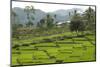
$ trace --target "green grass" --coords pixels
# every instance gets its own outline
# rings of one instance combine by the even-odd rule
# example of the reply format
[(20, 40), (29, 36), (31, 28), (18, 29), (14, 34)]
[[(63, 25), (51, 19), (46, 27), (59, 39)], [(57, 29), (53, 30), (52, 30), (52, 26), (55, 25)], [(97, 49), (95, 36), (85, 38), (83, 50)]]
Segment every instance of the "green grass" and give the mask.
[(18, 55), (14, 54), (12, 56), (12, 64), (15, 65), (19, 65), (17, 61), (18, 57)]
[(35, 58), (36, 59), (49, 59), (49, 55), (48, 57), (47, 54), (43, 51), (35, 51), (33, 54), (33, 55)]
[(77, 37), (78, 38), (73, 38), (74, 41), (86, 41), (86, 39), (85, 38), (81, 38)]
[[(95, 37), (91, 35), (87, 35), (84, 37), (80, 38), (80, 37), (64, 38), (63, 40), (59, 40), (59, 39), (52, 42), (40, 43), (40, 41), (42, 41), (44, 39), (51, 39), (51, 40), (58, 37), (69, 36), (76, 36), (74, 35), (73, 34), (68, 32), (68, 33), (59, 34), (43, 37), (37, 37), (32, 39), (22, 40), (15, 40), (14, 38), (13, 45), (21, 45), (20, 47), (16, 48), (18, 49), (17, 51), (15, 47), (14, 49), (13, 47), (12, 52), (12, 65), (22, 65), (22, 64), (24, 65), (35, 64), (33, 65), (38, 64), (54, 63), (72, 62), (87, 61), (91, 61), (95, 60), (95, 45), (94, 45), (90, 42), (95, 42)], [(24, 44), (28, 44), (30, 46), (22, 46)], [(36, 44), (32, 44), (32, 42), (37, 42)], [(89, 42), (86, 38), (86, 37), (90, 39)], [(18, 53), (19, 51), (19, 55)]]
[(35, 45), (37, 47), (44, 47), (42, 46), (47, 47), (51, 46), (52, 47), (57, 45), (53, 43), (40, 43)]

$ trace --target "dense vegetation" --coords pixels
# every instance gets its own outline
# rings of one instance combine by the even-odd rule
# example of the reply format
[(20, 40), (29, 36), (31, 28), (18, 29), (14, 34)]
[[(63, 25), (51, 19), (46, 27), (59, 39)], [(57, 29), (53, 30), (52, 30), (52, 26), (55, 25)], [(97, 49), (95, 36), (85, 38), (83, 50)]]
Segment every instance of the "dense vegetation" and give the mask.
[[(33, 6), (26, 6), (24, 10), (27, 14), (27, 18), (28, 20), (26, 24), (21, 24), (17, 23), (16, 25), (15, 20), (17, 18), (17, 14), (13, 11), (12, 12), (12, 18), (13, 16), (12, 23), (12, 65), (26, 65), (33, 64), (57, 63), (73, 62), (88, 61), (95, 61), (95, 25), (96, 24), (95, 20), (95, 10), (90, 7), (81, 14), (77, 12), (77, 10), (74, 11), (74, 15), (72, 15), (69, 13), (70, 18), (70, 22), (65, 21), (67, 22), (60, 24), (54, 18), (58, 17), (55, 14), (52, 18), (48, 12), (47, 16), (42, 19), (38, 22), (36, 26), (33, 23), (35, 11)], [(31, 12), (33, 13), (30, 13)]]

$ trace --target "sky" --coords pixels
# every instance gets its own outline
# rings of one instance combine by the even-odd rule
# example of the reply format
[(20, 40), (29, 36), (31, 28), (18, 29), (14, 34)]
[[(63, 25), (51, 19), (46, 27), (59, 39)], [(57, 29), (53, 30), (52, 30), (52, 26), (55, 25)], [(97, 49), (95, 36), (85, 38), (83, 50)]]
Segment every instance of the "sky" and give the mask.
[[(51, 12), (61, 9), (67, 10), (68, 9), (77, 8), (81, 8), (83, 11), (87, 9), (89, 6), (85, 6), (73, 5), (69, 5), (55, 4), (50, 4), (44, 3), (46, 4), (42, 3), (38, 3), (28, 2), (23, 2), (13, 1), (12, 4), (12, 8), (16, 7), (25, 8), (25, 6), (32, 6), (30, 5), (34, 6), (35, 9), (40, 9), (45, 12)], [(95, 7), (91, 7), (94, 9), (95, 9)]]

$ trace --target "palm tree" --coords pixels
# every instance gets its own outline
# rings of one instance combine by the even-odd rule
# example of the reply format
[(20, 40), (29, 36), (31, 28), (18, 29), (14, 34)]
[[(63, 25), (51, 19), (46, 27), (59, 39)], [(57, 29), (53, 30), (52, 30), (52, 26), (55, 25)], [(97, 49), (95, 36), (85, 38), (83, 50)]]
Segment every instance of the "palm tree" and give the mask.
[(36, 13), (35, 12), (35, 10), (33, 6), (26, 6), (24, 10), (26, 12), (28, 21), (27, 26), (33, 26), (32, 20), (33, 22), (34, 18), (32, 14)]
[(51, 14), (47, 14), (46, 20), (46, 24), (48, 28), (52, 28), (54, 25), (53, 21), (55, 20), (49, 15)]
[(55, 20), (55, 24), (57, 27), (57, 23), (58, 23), (56, 19), (57, 17), (56, 13), (54, 16)]
[(96, 28), (92, 27), (95, 26), (95, 11), (90, 7), (84, 12), (83, 17), (85, 22), (86, 28), (87, 30), (91, 30), (91, 31)]

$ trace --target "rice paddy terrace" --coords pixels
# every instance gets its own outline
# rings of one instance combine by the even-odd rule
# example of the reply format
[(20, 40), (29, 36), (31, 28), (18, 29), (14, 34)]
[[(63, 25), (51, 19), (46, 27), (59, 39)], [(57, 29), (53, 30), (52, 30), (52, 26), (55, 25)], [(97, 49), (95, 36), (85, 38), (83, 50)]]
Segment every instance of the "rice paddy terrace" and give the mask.
[(83, 36), (79, 36), (73, 35), (72, 37), (72, 34), (68, 33), (64, 33), (62, 34), (54, 35), (43, 37), (37, 37), (32, 39), (22, 40), (15, 40), (13, 41), (12, 50), (12, 66), (23, 65), (29, 65), (44, 64), (60, 63), (78, 62), (87, 61), (95, 61), (95, 36), (91, 34), (90, 34)]

